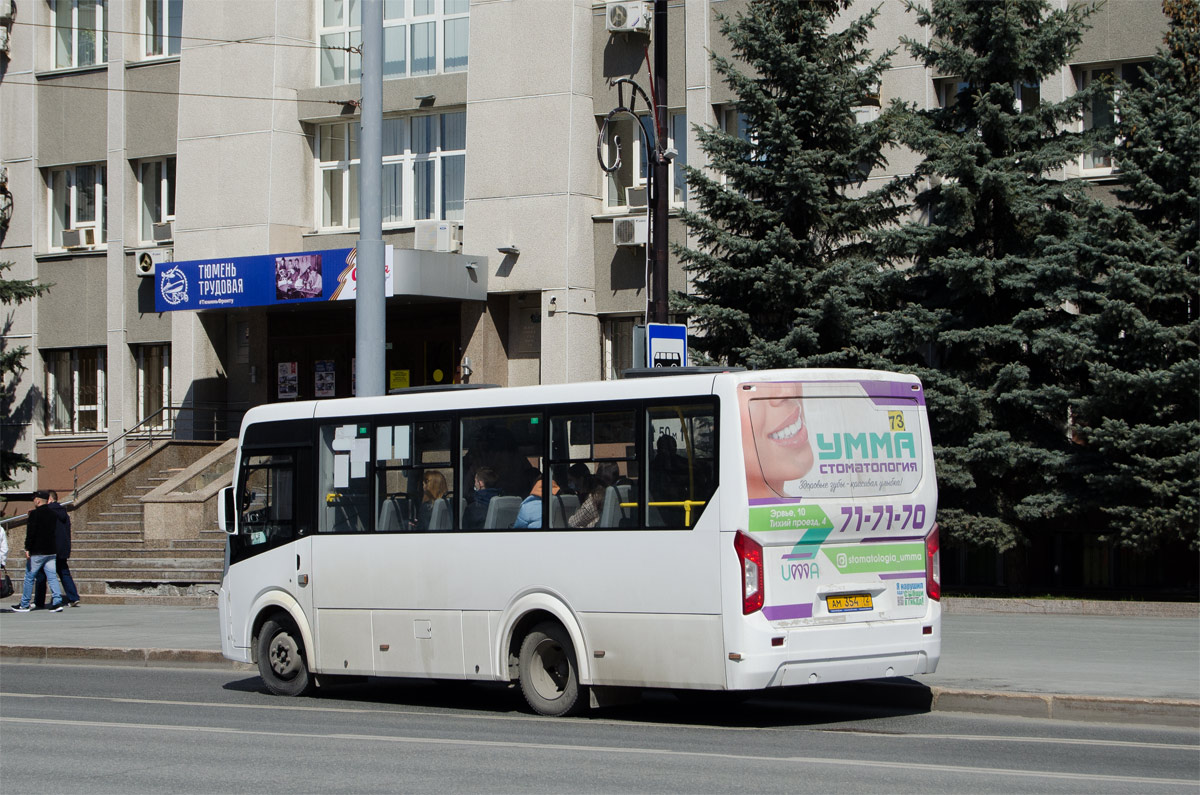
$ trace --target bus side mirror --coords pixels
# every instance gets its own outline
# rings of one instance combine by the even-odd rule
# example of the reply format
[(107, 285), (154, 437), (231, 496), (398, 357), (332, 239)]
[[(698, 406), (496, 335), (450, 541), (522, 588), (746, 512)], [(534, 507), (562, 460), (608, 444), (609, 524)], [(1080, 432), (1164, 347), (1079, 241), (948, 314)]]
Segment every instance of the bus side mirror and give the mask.
[(236, 514), (234, 496), (234, 488), (230, 486), (221, 489), (219, 493), (218, 520), (218, 527), (228, 535), (235, 535), (237, 531)]

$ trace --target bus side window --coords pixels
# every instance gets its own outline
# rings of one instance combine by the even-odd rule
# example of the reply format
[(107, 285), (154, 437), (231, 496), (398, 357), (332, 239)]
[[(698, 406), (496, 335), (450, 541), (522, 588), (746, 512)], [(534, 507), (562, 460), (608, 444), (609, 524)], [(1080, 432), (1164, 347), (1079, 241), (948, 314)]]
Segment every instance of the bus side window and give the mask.
[(556, 415), (550, 422), (551, 471), (555, 481), (561, 488), (561, 494), (551, 505), (551, 527), (581, 529), (633, 528), (638, 526), (638, 467), (636, 463), (636, 416), (633, 410), (585, 412)]
[(337, 425), (326, 425), (319, 428), (318, 475), (319, 518), (317, 530), (322, 533), (339, 532), (365, 532), (370, 529), (372, 518), (371, 480), (368, 475), (369, 469), (370, 427), (360, 423), (345, 423)]
[(295, 459), (290, 453), (249, 455), (245, 466), (240, 504), (240, 528), (251, 546), (265, 543), (290, 540), (295, 535)]
[(647, 414), (647, 526), (653, 528), (690, 528), (694, 525), (710, 499), (716, 486), (715, 413), (711, 404), (649, 407)]

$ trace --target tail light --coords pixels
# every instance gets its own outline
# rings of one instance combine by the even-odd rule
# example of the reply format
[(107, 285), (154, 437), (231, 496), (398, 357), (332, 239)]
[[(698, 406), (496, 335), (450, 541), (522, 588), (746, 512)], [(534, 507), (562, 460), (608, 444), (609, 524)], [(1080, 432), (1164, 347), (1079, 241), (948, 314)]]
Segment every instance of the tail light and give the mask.
[(763, 547), (749, 536), (739, 532), (734, 537), (734, 544), (741, 566), (742, 580), (743, 614), (748, 615), (762, 609), (764, 602), (764, 582)]
[(927, 595), (931, 600), (940, 601), (940, 549), (939, 530), (936, 522), (931, 531), (925, 538), (926, 558), (926, 573)]

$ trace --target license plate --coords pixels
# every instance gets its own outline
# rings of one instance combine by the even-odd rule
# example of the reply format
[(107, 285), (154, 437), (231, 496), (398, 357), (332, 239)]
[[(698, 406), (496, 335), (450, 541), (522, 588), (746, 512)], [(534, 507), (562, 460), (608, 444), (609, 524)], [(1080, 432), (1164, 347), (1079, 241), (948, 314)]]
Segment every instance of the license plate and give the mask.
[(847, 612), (869, 610), (873, 608), (872, 596), (868, 594), (846, 594), (848, 595), (827, 596), (827, 606), (830, 613)]

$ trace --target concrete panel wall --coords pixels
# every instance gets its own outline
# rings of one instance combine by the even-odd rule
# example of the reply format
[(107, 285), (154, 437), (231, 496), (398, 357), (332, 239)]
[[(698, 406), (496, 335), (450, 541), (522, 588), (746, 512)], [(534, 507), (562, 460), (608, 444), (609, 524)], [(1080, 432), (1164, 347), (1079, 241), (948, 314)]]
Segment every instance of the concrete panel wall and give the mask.
[(107, 157), (107, 69), (42, 78), (37, 87), (37, 124), (39, 165), (43, 167), (76, 163), (105, 162)]
[(40, 300), (37, 321), (37, 347), (41, 349), (106, 345), (107, 336), (107, 308), (105, 304), (107, 259), (102, 253), (58, 259), (42, 260), (38, 268), (38, 280), (54, 284)]
[(177, 60), (160, 63), (150, 63), (128, 68), (125, 75), (125, 86), (128, 92), (125, 99), (125, 123), (126, 155), (129, 159), (149, 158), (175, 154), (177, 137), (179, 66)]

